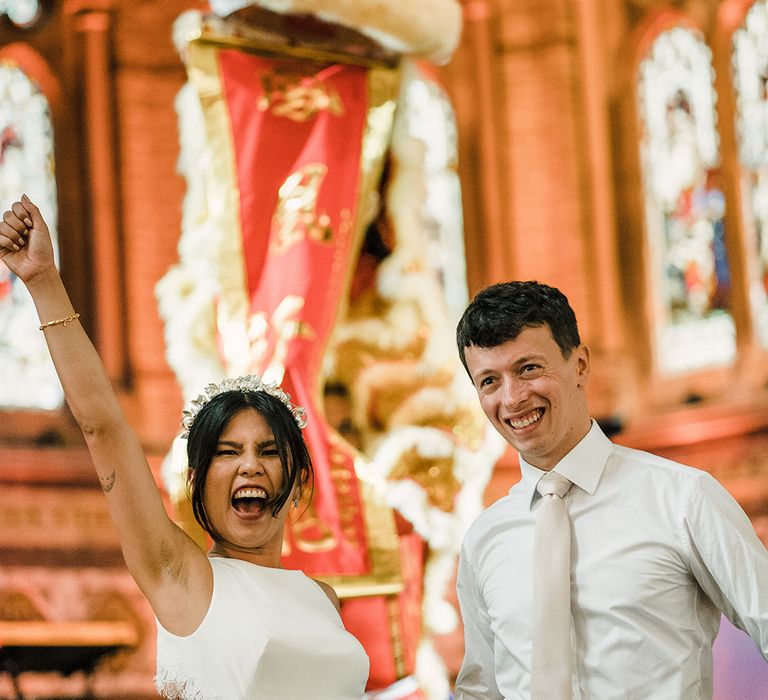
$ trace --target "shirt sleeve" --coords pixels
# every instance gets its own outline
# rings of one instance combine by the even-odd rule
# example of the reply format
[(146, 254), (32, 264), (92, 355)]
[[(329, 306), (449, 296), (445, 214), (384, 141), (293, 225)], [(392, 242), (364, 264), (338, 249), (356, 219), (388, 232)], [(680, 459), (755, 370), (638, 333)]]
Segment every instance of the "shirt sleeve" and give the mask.
[(691, 547), (690, 565), (693, 575), (709, 598), (733, 624), (748, 634), (759, 648), (764, 658), (768, 659), (768, 558), (768, 552), (757, 536), (747, 516), (735, 500), (711, 475), (703, 473), (693, 485), (685, 524)]
[(476, 577), (463, 546), (459, 560), (457, 582), (457, 592), (464, 629), (465, 655), (456, 682), (455, 694), (456, 700), (503, 700), (495, 679), (494, 639), (484, 600), (477, 586)]

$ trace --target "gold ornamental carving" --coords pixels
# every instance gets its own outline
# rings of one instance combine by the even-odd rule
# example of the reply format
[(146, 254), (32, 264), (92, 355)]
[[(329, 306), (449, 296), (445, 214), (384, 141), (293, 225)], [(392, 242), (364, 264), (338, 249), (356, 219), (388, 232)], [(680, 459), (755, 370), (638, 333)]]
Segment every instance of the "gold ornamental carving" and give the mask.
[(453, 510), (455, 498), (461, 487), (453, 472), (454, 457), (452, 455), (443, 457), (423, 456), (415, 447), (403, 453), (396, 467), (389, 473), (388, 478), (392, 480), (410, 479), (420, 485), (425, 491), (430, 504), (449, 514)]

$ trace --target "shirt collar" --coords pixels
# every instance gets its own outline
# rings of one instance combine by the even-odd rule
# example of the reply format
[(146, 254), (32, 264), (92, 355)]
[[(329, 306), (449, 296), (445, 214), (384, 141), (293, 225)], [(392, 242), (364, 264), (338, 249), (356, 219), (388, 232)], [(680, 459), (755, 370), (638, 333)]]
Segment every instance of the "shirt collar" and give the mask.
[[(574, 484), (592, 496), (595, 492), (611, 450), (611, 443), (596, 422), (592, 420), (590, 430), (578, 444), (555, 465), (553, 469), (567, 478)], [(537, 493), (535, 489), (539, 479), (547, 472), (529, 464), (520, 455), (521, 484), (531, 508)]]

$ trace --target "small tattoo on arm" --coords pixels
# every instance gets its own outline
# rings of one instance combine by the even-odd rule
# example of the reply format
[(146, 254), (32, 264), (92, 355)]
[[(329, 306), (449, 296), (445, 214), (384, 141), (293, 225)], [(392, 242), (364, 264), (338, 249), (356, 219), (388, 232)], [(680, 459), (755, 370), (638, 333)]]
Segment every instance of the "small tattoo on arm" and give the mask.
[(100, 482), (102, 490), (106, 493), (110, 492), (114, 486), (115, 480), (115, 471), (113, 470), (108, 476), (104, 477), (99, 477)]

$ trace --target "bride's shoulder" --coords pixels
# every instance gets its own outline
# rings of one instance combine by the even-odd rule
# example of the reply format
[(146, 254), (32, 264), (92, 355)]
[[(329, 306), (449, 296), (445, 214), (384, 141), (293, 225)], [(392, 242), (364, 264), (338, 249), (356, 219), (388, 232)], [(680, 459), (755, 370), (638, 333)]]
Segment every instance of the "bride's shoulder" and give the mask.
[(322, 581), (315, 579), (311, 579), (317, 583), (323, 591), (328, 597), (336, 609), (340, 612), (340, 604), (338, 596), (332, 586)]

